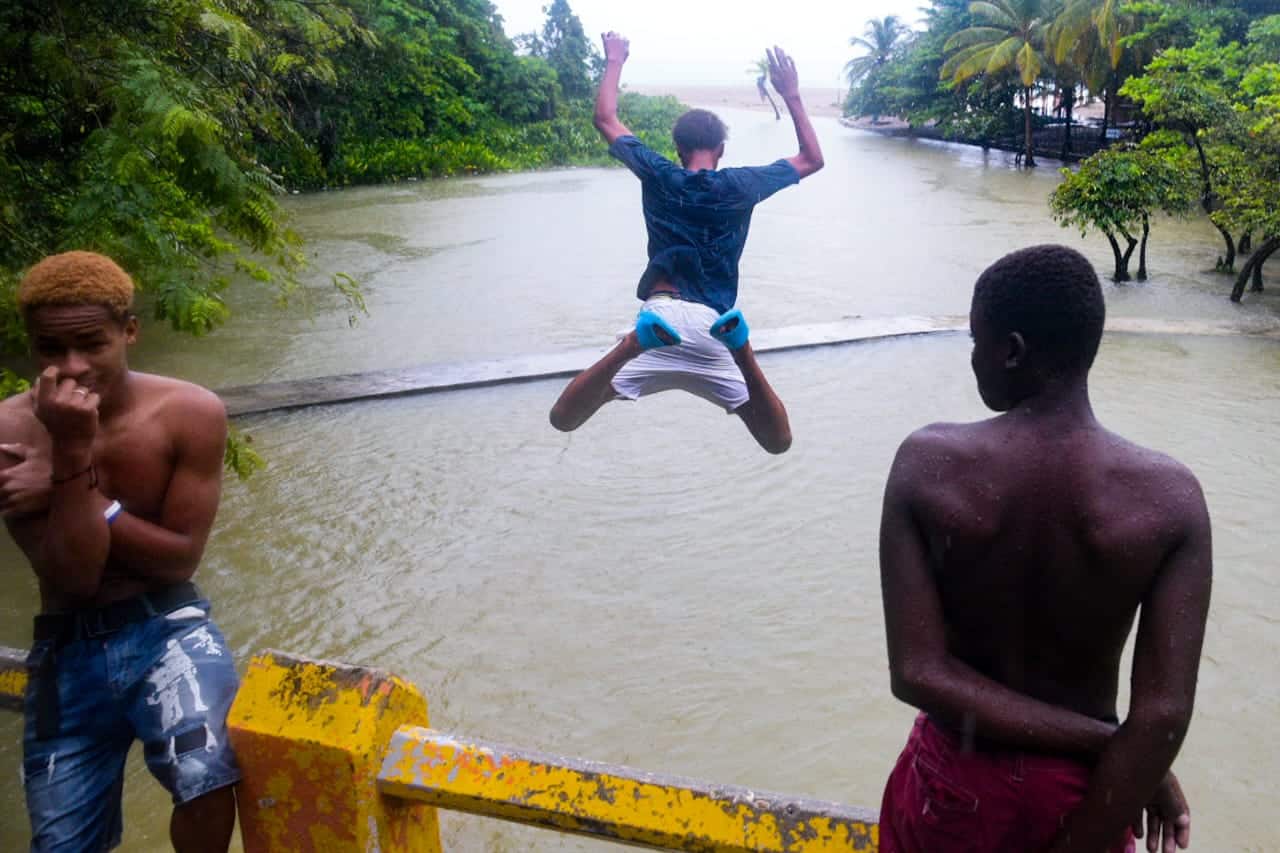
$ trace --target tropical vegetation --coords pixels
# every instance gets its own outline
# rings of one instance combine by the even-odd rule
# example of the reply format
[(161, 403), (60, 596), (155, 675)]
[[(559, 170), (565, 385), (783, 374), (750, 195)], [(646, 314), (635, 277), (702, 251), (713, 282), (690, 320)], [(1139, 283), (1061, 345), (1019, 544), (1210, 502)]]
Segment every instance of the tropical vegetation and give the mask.
[[(591, 122), (591, 95), (599, 58), (566, 0), (551, 2), (543, 31), (509, 39), (489, 0), (49, 0), (0, 4), (0, 348), (14, 355), (26, 349), (11, 295), (23, 270), (45, 254), (75, 247), (104, 251), (133, 271), (155, 316), (193, 335), (208, 333), (227, 318), (226, 288), (233, 278), (257, 280), (287, 300), (297, 289), (305, 254), (279, 200), (289, 191), (432, 176), (607, 161)], [(620, 105), (624, 120), (654, 147), (668, 151), (670, 124), (681, 107), (672, 100), (625, 93)], [(362, 309), (358, 284), (338, 273), (332, 282), (350, 301), (353, 316)]]
[[(1280, 2), (1264, 0), (930, 0), (919, 29), (893, 38), (874, 62), (868, 44), (883, 22), (868, 21), (867, 39), (856, 40), (865, 52), (850, 62), (852, 88), (845, 106), (846, 115), (899, 115), (920, 132), (990, 146), (1017, 147), (1021, 164), (1032, 168), (1052, 128), (1058, 156), (1069, 160), (1093, 151), (1076, 170), (1064, 170), (1064, 181), (1050, 200), (1051, 212), (1065, 226), (1102, 232), (1114, 249), (1116, 281), (1130, 279), (1129, 262), (1136, 248), (1139, 259), (1137, 278), (1145, 277), (1147, 240), (1154, 214), (1187, 215), (1199, 210), (1219, 233), (1223, 245), (1212, 266), (1235, 277), (1230, 298), (1239, 301), (1247, 289), (1263, 289), (1262, 266), (1280, 246)], [(1079, 103), (1096, 100), (1103, 102), (1102, 119), (1084, 135), (1072, 116)], [(1036, 108), (1036, 102), (1051, 99), (1057, 119)]]

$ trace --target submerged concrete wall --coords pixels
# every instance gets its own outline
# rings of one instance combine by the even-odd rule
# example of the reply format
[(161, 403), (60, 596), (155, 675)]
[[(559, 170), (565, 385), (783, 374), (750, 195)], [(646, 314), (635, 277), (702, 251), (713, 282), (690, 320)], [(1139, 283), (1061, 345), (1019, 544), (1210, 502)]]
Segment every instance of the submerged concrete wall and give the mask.
[[(608, 350), (599, 347), (577, 349), (555, 354), (537, 354), (461, 364), (441, 364), (232, 387), (218, 391), (232, 416), (325, 404), (570, 377), (589, 366)], [(968, 330), (967, 316), (903, 316), (899, 317), (850, 317), (828, 323), (793, 326), (753, 332), (751, 340), (756, 353), (771, 353), (884, 340), (900, 337), (961, 332)], [(1236, 323), (1115, 317), (1107, 321), (1107, 332), (1134, 334), (1243, 335), (1280, 338), (1280, 323), (1262, 317)]]

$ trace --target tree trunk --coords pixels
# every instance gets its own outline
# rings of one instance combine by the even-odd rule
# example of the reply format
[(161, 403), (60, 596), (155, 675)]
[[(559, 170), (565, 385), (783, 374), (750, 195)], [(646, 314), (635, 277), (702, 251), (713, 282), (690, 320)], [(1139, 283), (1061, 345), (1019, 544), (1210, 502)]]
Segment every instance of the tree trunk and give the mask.
[(1136, 241), (1125, 232), (1121, 232), (1129, 244), (1127, 250), (1122, 251), (1114, 233), (1110, 231), (1104, 231), (1113, 251), (1115, 263), (1115, 269), (1112, 281), (1119, 283), (1129, 281), (1131, 277), (1128, 271), (1128, 266)]
[[(778, 108), (767, 88), (764, 82), (766, 77), (762, 76), (756, 80), (758, 89), (762, 100), (767, 100), (775, 113), (775, 120), (780, 120), (781, 116)], [(873, 124), (875, 120), (873, 117)]]
[(1123, 255), (1123, 272), (1125, 281), (1130, 280), (1128, 269), (1133, 253), (1138, 243), (1139, 242), (1124, 229), (1120, 229), (1121, 235), (1125, 238), (1127, 245)]
[(1247, 231), (1242, 235), (1237, 243), (1237, 252), (1241, 255), (1246, 255), (1252, 252), (1252, 235), (1251, 231)]
[(1064, 129), (1064, 136), (1060, 159), (1066, 161), (1071, 153), (1071, 132), (1075, 89), (1074, 85), (1064, 90), (1063, 95), (1066, 123)]
[[(1189, 135), (1197, 152), (1200, 164), (1202, 184), (1201, 206), (1206, 215), (1211, 214), (1216, 207), (1216, 197), (1213, 189), (1210, 170), (1206, 155), (1197, 133), (1193, 131)], [(1236, 249), (1232, 235), (1225, 229), (1215, 223), (1214, 225), (1223, 237), (1226, 248), (1226, 259), (1219, 259), (1216, 269), (1221, 272), (1230, 273), (1234, 271), (1234, 265)]]
[(1264, 284), (1262, 275), (1263, 263), (1256, 263), (1253, 267), (1253, 271), (1251, 292), (1264, 292)]
[(1232, 235), (1225, 229), (1215, 223), (1214, 225), (1223, 237), (1227, 252), (1225, 260), (1220, 258), (1217, 267), (1218, 271), (1226, 273), (1230, 273), (1234, 272), (1234, 263), (1236, 255), (1236, 247)]
[(1246, 263), (1237, 277), (1230, 298), (1234, 302), (1240, 302), (1242, 298), (1249, 280), (1253, 277), (1255, 268), (1261, 275), (1261, 267), (1265, 262), (1280, 246), (1280, 237), (1271, 237), (1264, 242), (1253, 254)]
[(1136, 277), (1138, 281), (1144, 281), (1148, 278), (1146, 262), (1146, 251), (1149, 233), (1149, 218), (1145, 213), (1142, 218), (1143, 226), (1140, 249), (1139, 252), (1139, 265)]
[(1033, 154), (1034, 141), (1032, 115), (1032, 96), (1030, 87), (1024, 87), (1024, 121), (1025, 151), (1024, 164), (1028, 169), (1036, 166)]
[(1100, 133), (1099, 144), (1103, 147), (1107, 147), (1107, 132), (1109, 124), (1111, 109), (1111, 101), (1110, 92), (1112, 87), (1110, 83), (1103, 88), (1102, 97), (1104, 104), (1104, 112), (1101, 131)]

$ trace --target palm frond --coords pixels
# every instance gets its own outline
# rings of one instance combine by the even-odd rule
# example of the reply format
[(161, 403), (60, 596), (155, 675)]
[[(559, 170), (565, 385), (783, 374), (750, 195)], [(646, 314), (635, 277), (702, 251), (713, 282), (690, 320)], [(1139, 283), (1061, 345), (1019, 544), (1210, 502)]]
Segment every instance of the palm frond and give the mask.
[(966, 48), (978, 44), (996, 44), (1010, 35), (1008, 30), (992, 27), (971, 27), (960, 31), (952, 35), (944, 45), (944, 51)]
[(1018, 29), (1018, 19), (1008, 5), (1000, 0), (976, 0), (969, 5), (969, 12), (976, 17), (983, 18), (992, 24), (1010, 30)]
[(994, 46), (988, 60), (988, 65), (985, 71), (989, 74), (995, 74), (1005, 71), (1014, 65), (1021, 50), (1028, 45), (1020, 36), (1011, 36)]
[(1042, 58), (1029, 42), (1025, 42), (1017, 54), (1017, 67), (1020, 73), (1020, 79), (1025, 87), (1032, 87), (1039, 77), (1042, 67)]
[(994, 50), (994, 46), (988, 45), (977, 45), (959, 52), (951, 57), (945, 62), (940, 71), (940, 78), (962, 82), (981, 73), (985, 72), (991, 54)]

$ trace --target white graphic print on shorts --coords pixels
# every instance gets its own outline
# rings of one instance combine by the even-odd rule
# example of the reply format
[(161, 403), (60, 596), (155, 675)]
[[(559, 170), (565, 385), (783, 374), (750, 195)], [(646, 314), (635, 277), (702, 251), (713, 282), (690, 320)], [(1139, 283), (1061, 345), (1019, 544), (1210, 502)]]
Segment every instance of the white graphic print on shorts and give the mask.
[(215, 639), (209, 632), (207, 628), (202, 626), (184, 637), (184, 641), (190, 640), (192, 649), (212, 656), (221, 657), (224, 653)]
[(177, 640), (170, 640), (163, 658), (146, 677), (153, 691), (146, 699), (147, 705), (159, 705), (161, 709), (161, 729), (167, 731), (180, 722), (184, 717), (181, 696), (181, 686), (184, 682), (190, 689), (193, 703), (192, 710), (199, 712), (208, 711), (207, 706), (203, 703), (194, 663)]

